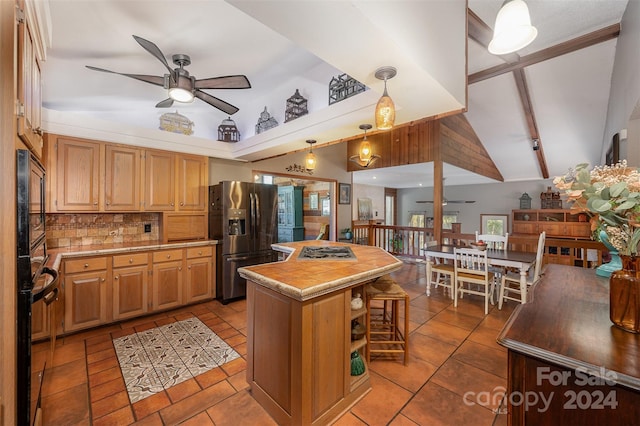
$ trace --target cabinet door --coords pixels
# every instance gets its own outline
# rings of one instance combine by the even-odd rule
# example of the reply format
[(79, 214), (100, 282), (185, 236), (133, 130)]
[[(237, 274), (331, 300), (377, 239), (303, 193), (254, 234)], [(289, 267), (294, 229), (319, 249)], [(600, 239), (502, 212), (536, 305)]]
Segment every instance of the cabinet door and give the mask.
[(213, 262), (212, 257), (206, 257), (187, 260), (186, 284), (185, 299), (185, 303), (192, 303), (212, 298), (213, 278), (212, 268)]
[(49, 331), (48, 308), (42, 299), (32, 304), (32, 339), (37, 340), (49, 337)]
[(124, 268), (117, 268), (113, 270), (113, 320), (120, 320), (145, 314), (148, 310), (148, 267), (146, 265)]
[(67, 332), (103, 325), (107, 322), (107, 314), (108, 306), (106, 292), (107, 289), (106, 284), (107, 271), (96, 271), (90, 272), (65, 275), (64, 282), (65, 322), (64, 331)]
[(130, 148), (111, 145), (106, 145), (105, 152), (105, 190), (104, 205), (105, 211), (113, 210), (116, 211), (136, 211), (140, 210), (140, 182), (141, 178), (140, 161), (140, 151), (134, 148)]
[(207, 190), (206, 192), (208, 177), (208, 165), (206, 157), (196, 156), (186, 156), (182, 155), (178, 157), (178, 211), (205, 211), (207, 204)]
[(172, 308), (182, 305), (182, 291), (183, 279), (182, 260), (177, 261), (171, 261), (153, 264), (152, 281), (152, 307), (154, 311)]
[[(38, 157), (42, 158), (43, 143), (41, 129), (41, 77), (40, 64), (37, 58), (35, 43), (29, 22), (26, 16), (18, 24), (18, 90), (17, 94), (19, 111), (17, 125), (18, 123), (17, 134), (23, 141)], [(24, 11), (24, 5), (20, 8)]]
[(56, 159), (55, 198), (52, 208), (58, 211), (99, 211), (99, 184), (100, 144), (71, 138), (58, 137), (54, 147)]
[(166, 152), (146, 150), (145, 155), (145, 210), (150, 211), (171, 211), (175, 210), (175, 158), (173, 154)]

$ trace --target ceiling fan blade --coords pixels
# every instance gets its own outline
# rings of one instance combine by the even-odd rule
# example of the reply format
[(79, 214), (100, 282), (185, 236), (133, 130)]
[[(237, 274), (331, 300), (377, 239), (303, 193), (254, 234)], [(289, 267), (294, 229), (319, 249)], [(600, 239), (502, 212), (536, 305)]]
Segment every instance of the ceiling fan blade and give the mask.
[(246, 76), (242, 75), (231, 75), (229, 76), (225, 76), (195, 80), (195, 89), (247, 89), (252, 87)]
[(416, 203), (433, 203), (433, 201), (431, 200), (419, 200), (421, 201), (416, 201)]
[(103, 72), (107, 73), (111, 73), (128, 77), (149, 83), (160, 86), (164, 86), (164, 77), (158, 76), (131, 74), (121, 73), (100, 68), (86, 65), (86, 67), (91, 70)]
[(195, 96), (200, 99), (214, 107), (224, 112), (229, 115), (233, 115), (235, 113), (240, 109), (226, 102), (207, 93), (197, 89), (195, 91)]
[(448, 203), (455, 203), (462, 204), (469, 203), (467, 204), (474, 203), (476, 202), (473, 200), (447, 200)]
[(167, 108), (172, 106), (174, 101), (170, 98), (168, 98), (158, 103), (155, 107), (158, 108)]
[(173, 76), (174, 71), (169, 65), (164, 55), (158, 47), (152, 42), (135, 35), (132, 37), (146, 50), (162, 62), (169, 71), (169, 74)]

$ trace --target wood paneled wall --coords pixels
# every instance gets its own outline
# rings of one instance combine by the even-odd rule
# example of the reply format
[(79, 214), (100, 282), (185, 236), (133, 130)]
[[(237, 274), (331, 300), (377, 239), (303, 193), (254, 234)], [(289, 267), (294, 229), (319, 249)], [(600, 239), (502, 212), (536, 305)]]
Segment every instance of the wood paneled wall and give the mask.
[[(439, 161), (447, 163), (499, 181), (504, 181), (502, 176), (474, 131), (462, 113), (438, 119), (430, 120), (397, 127), (387, 132), (381, 132), (367, 136), (374, 154), (381, 155), (380, 159), (368, 168), (372, 169)], [(348, 141), (347, 156), (347, 172), (362, 170), (358, 165), (348, 160), (350, 156), (357, 155), (363, 137), (358, 137)], [(441, 160), (437, 157), (439, 148)]]

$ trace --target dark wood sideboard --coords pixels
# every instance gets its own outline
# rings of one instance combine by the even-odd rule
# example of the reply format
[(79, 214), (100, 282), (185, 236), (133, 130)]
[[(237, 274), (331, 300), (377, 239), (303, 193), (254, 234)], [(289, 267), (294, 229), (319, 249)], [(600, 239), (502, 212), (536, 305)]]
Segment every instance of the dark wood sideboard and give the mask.
[(597, 425), (623, 425), (640, 424), (640, 335), (629, 333), (613, 326), (609, 319), (609, 279), (596, 276), (594, 270), (561, 265), (548, 265), (542, 278), (532, 289), (529, 303), (518, 306), (498, 337), (498, 342), (508, 349), (508, 385), (507, 396), (510, 425), (572, 424)]

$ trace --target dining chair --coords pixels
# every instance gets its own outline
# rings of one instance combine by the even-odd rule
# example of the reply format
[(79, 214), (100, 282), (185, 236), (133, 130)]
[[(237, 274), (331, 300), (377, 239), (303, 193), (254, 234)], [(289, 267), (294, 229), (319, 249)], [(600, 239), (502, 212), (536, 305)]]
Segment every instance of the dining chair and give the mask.
[[(431, 283), (433, 282), (436, 288), (440, 286), (447, 288), (449, 291), (450, 297), (453, 298), (454, 269), (454, 265), (449, 263), (443, 263), (438, 258), (431, 266), (431, 276), (427, 277), (427, 285), (426, 292), (427, 296), (430, 296), (430, 291)], [(438, 241), (432, 240), (425, 244), (426, 248), (438, 245)], [(435, 280), (432, 279), (435, 274)]]
[(526, 304), (528, 288), (540, 279), (541, 273), (546, 234), (544, 230), (539, 236), (535, 262), (533, 268), (530, 268), (529, 273), (526, 278), (526, 282), (524, 286), (521, 283), (521, 277), (519, 273), (508, 271), (502, 275), (498, 298), (498, 308), (501, 310), (504, 300), (511, 300)]
[[(458, 298), (463, 298), (464, 294), (480, 295), (484, 297), (485, 301), (485, 306), (484, 313), (488, 315), (488, 306), (491, 299), (495, 286), (495, 274), (489, 270), (489, 263), (486, 250), (481, 250), (469, 248), (454, 248), (455, 259), (454, 266), (454, 307), (457, 307)], [(475, 284), (475, 288), (471, 286)]]
[(509, 234), (505, 232), (505, 235), (481, 234), (477, 231), (475, 233), (476, 242), (483, 240), (487, 245), (487, 249), (502, 250), (508, 250), (508, 238)]

